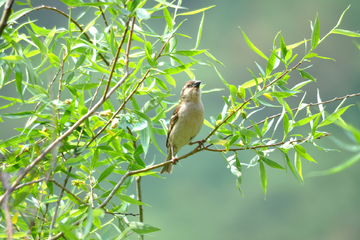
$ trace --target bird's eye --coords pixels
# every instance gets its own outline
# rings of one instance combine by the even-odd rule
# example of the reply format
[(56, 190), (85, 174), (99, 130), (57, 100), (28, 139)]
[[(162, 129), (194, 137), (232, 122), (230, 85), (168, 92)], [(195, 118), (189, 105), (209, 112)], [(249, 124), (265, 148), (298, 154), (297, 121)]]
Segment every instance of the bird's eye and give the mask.
[(188, 84), (187, 87), (191, 87), (191, 84)]

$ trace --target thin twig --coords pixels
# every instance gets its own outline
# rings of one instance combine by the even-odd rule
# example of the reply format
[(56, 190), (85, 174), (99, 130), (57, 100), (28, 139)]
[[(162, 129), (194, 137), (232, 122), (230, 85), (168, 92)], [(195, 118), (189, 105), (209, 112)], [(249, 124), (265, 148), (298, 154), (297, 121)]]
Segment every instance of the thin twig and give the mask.
[[(252, 149), (265, 148), (273, 147), (285, 144), (286, 143), (290, 143), (290, 144), (298, 142), (303, 142), (307, 141), (310, 137), (311, 136), (304, 138), (295, 140), (278, 142), (278, 143), (266, 145), (261, 145), (250, 147), (246, 147), (230, 149), (215, 149), (205, 148), (203, 149), (207, 151), (218, 152), (239, 151)], [(323, 137), (329, 136), (332, 134), (328, 133), (326, 134), (325, 134), (316, 138), (317, 139), (319, 139)]]
[(10, 180), (9, 182), (10, 177), (9, 177), (8, 173), (4, 172), (0, 172), (0, 178), (2, 182), (3, 187), (6, 192), (4, 197), (4, 201), (3, 206), (6, 222), (7, 228), (7, 235), (8, 239), (12, 239), (13, 233), (12, 220), (10, 214), (9, 202), (11, 193)]
[[(47, 6), (43, 5), (31, 9), (33, 10), (23, 14), (18, 17), (19, 18), (23, 17), (31, 13), (31, 12), (43, 9), (50, 10), (54, 11), (66, 17), (66, 18), (70, 19), (71, 23), (72, 21), (84, 35), (88, 41), (92, 44), (94, 44), (93, 43), (91, 39), (87, 33), (86, 33), (78, 22), (69, 16), (69, 15), (54, 7)], [(101, 58), (104, 62), (105, 64), (109, 66), (109, 63), (102, 54), (103, 53), (98, 53)]]
[(135, 22), (135, 17), (133, 17), (132, 24), (129, 34), (128, 40), (126, 53), (125, 56), (125, 71), (128, 72), (129, 70), (129, 58), (130, 48), (132, 40), (133, 31)]
[[(50, 226), (50, 231), (49, 238), (47, 239), (51, 239), (53, 235), (52, 230), (55, 224), (55, 222), (57, 218), (57, 214), (61, 200), (62, 200), (63, 194), (66, 188), (65, 188), (67, 183), (70, 176), (68, 175), (67, 175), (64, 180), (63, 186), (62, 186), (56, 203), (54, 212), (52, 218), (52, 220)], [(72, 168), (73, 167), (69, 167), (69, 170), (67, 171), (71, 172)], [(55, 181), (54, 182), (55, 184)]]
[[(112, 77), (115, 70), (116, 64), (119, 57), (120, 52), (123, 44), (125, 40), (126, 35), (129, 27), (130, 17), (128, 21), (127, 21), (125, 29), (120, 43), (117, 49), (117, 51), (113, 60), (112, 66), (108, 79), (107, 84), (105, 88), (104, 95), (104, 97), (105, 99), (108, 92), (108, 88), (109, 89)], [(125, 74), (128, 74), (128, 72), (127, 70)]]
[[(100, 5), (99, 8), (99, 9), (104, 20), (105, 26), (108, 27), (108, 24), (104, 13)], [(97, 0), (97, 2), (101, 2), (98, 0)]]
[(7, 0), (6, 4), (5, 5), (2, 17), (0, 24), (0, 36), (2, 36), (2, 34), (7, 25), (7, 21), (10, 15), (11, 15), (11, 11), (12, 5), (14, 1), (15, 0)]
[(66, 52), (64, 48), (63, 50), (63, 57), (61, 66), (60, 70), (61, 68), (61, 74), (59, 80), (59, 86), (57, 98), (60, 102), (61, 89), (62, 87), (62, 80), (64, 75), (64, 71), (63, 70), (66, 56)]
[(90, 199), (91, 207), (94, 208), (94, 203), (93, 196), (94, 192), (93, 194), (93, 187), (92, 176), (90, 173), (89, 177), (89, 181), (90, 185), (89, 183), (90, 189)]
[[(64, 187), (54, 179), (49, 179), (49, 181), (51, 181), (55, 183), (55, 185), (56, 185), (64, 191), (71, 195), (73, 197), (82, 204), (88, 206), (88, 204), (87, 204), (83, 201), (70, 191)], [(65, 181), (64, 182), (65, 184)]]

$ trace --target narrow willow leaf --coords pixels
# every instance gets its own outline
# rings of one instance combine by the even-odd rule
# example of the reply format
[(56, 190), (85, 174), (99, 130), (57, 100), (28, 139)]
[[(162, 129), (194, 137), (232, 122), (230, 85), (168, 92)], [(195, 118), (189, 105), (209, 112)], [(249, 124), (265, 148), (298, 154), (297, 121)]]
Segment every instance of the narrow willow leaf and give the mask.
[(256, 46), (252, 43), (241, 28), (239, 27), (243, 34), (245, 40), (249, 47), (256, 53), (262, 57), (267, 61), (269, 60)]
[(280, 46), (283, 60), (284, 58), (285, 60), (285, 58), (287, 54), (287, 50), (285, 42), (282, 35), (280, 33)]
[(165, 20), (166, 20), (168, 30), (171, 31), (173, 30), (173, 21), (169, 12), (166, 7), (165, 9), (164, 7), (163, 11)]
[(327, 117), (325, 120), (320, 123), (319, 127), (325, 126), (330, 124), (337, 120), (351, 105), (350, 105), (348, 106), (347, 106), (336, 111)]
[(290, 169), (293, 174), (300, 183), (302, 183), (298, 176), (297, 175), (293, 166), (291, 163), (291, 162), (288, 156), (284, 151), (283, 153), (285, 157), (286, 161), (286, 162)]
[(199, 28), (197, 36), (196, 44), (194, 49), (197, 49), (200, 43), (201, 38), (202, 34), (203, 24), (204, 20), (205, 12), (203, 12), (202, 17)]
[(319, 42), (320, 36), (319, 24), (318, 13), (317, 13), (313, 28), (311, 39), (311, 50), (315, 49)]
[(260, 156), (261, 160), (269, 166), (273, 168), (281, 169), (285, 170), (284, 169), (282, 166), (275, 162), (269, 159), (262, 156), (261, 157)]
[(132, 198), (129, 196), (123, 194), (117, 193), (116, 196), (121, 200), (127, 202), (131, 204), (138, 205), (144, 205), (149, 206), (149, 205), (139, 201), (133, 198)]
[(217, 5), (214, 5), (204, 8), (196, 10), (183, 13), (177, 14), (178, 16), (183, 15), (193, 15), (198, 13), (203, 12), (216, 6)]
[(94, 152), (92, 156), (90, 170), (93, 170), (94, 169), (99, 158), (100, 151), (101, 150), (97, 148)]
[(23, 77), (22, 72), (20, 67), (17, 63), (15, 66), (15, 72), (16, 88), (19, 96), (23, 103), (24, 101), (22, 90), (22, 85), (23, 87), (22, 80)]
[(155, 1), (160, 3), (166, 6), (171, 7), (177, 9), (187, 9), (187, 8), (176, 5), (173, 4), (163, 0), (155, 0)]
[(302, 181), (305, 181), (303, 180), (302, 169), (301, 159), (299, 155), (300, 154), (295, 153), (295, 164), (296, 170)]
[(284, 137), (286, 137), (289, 131), (289, 119), (286, 113), (284, 113), (283, 120), (284, 133)]
[(296, 127), (304, 125), (308, 123), (318, 116), (320, 114), (316, 114), (311, 116), (310, 116), (300, 120), (295, 123), (292, 124), (291, 127)]
[(342, 163), (339, 165), (324, 171), (321, 171), (311, 172), (307, 175), (310, 177), (319, 176), (323, 176), (338, 173), (350, 167), (356, 163), (360, 161), (360, 152), (352, 157), (346, 160)]
[(275, 60), (277, 59), (276, 56), (276, 49), (274, 49), (267, 63), (266, 72), (266, 77), (268, 77), (270, 75), (274, 68), (275, 64)]
[(173, 53), (176, 54), (184, 56), (194, 56), (202, 53), (208, 50), (179, 50)]
[(305, 148), (304, 148), (300, 145), (295, 145), (294, 148), (298, 154), (300, 156), (308, 160), (316, 163), (316, 161), (306, 152)]
[(350, 37), (360, 37), (360, 33), (358, 32), (351, 31), (347, 30), (339, 29), (335, 29), (331, 31), (331, 33), (343, 35)]
[(134, 222), (129, 222), (129, 226), (131, 230), (139, 234), (144, 234), (154, 232), (162, 230), (161, 229), (151, 226), (151, 225), (140, 222), (136, 222), (132, 221)]
[(315, 82), (316, 80), (313, 76), (306, 72), (302, 70), (297, 69), (300, 73), (301, 76), (306, 79), (309, 79)]
[(13, 119), (24, 118), (33, 117), (35, 115), (35, 111), (26, 111), (22, 112), (8, 113), (6, 113), (0, 114), (1, 117), (4, 117)]
[(267, 178), (265, 169), (264, 165), (262, 161), (260, 161), (260, 177), (261, 185), (263, 189), (264, 194), (266, 197), (267, 185)]

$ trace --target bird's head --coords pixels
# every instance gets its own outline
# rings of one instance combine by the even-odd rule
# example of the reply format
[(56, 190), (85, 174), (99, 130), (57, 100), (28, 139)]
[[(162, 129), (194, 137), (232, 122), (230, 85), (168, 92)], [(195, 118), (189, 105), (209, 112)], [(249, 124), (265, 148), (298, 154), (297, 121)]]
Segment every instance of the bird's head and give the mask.
[(181, 101), (186, 102), (194, 101), (193, 102), (201, 101), (201, 89), (200, 87), (201, 81), (193, 81), (193, 80), (185, 83), (184, 87), (182, 88), (181, 95)]

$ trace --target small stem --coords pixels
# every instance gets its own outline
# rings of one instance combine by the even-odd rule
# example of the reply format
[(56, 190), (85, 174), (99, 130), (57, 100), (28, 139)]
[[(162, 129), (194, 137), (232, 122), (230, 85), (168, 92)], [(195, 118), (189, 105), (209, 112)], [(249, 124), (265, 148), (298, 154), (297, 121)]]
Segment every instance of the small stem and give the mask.
[[(141, 185), (141, 177), (136, 177), (136, 184), (137, 200), (141, 202), (142, 202), (142, 198)], [(139, 218), (139, 222), (143, 222), (143, 209), (142, 205), (138, 205)], [(145, 239), (144, 238), (144, 235), (141, 235), (140, 233), (139, 238), (141, 240)]]
[(126, 58), (125, 61), (125, 71), (128, 72), (129, 70), (129, 57), (130, 49), (132, 38), (133, 31), (135, 22), (135, 17), (133, 17), (132, 24), (129, 35), (128, 40), (126, 53), (125, 58)]
[[(99, 9), (101, 13), (104, 20), (104, 22), (106, 26), (107, 28), (108, 26), (108, 24), (104, 13), (100, 5), (99, 8)], [(101, 2), (98, 0), (97, 0), (97, 2)]]
[[(65, 187), (68, 181), (69, 177), (69, 175), (66, 175), (63, 185), (61, 188), (58, 198), (56, 203), (54, 212), (52, 218), (52, 220), (50, 226), (50, 231), (49, 238), (47, 239), (51, 239), (53, 235), (51, 230), (52, 230), (55, 224), (55, 222), (57, 218), (57, 214), (61, 200), (62, 200), (63, 192), (64, 194)], [(72, 168), (71, 166), (68, 171), (71, 172)]]

